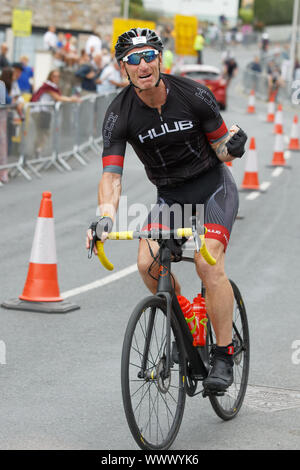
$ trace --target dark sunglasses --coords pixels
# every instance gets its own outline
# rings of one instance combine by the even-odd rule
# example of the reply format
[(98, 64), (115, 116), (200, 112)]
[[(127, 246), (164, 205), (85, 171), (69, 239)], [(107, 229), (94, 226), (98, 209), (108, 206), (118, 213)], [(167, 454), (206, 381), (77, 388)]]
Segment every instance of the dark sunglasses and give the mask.
[(150, 49), (152, 50), (144, 50), (140, 52), (135, 52), (130, 54), (123, 58), (123, 62), (126, 62), (131, 65), (139, 65), (140, 63), (142, 58), (148, 63), (152, 62), (156, 57), (159, 54), (158, 50)]

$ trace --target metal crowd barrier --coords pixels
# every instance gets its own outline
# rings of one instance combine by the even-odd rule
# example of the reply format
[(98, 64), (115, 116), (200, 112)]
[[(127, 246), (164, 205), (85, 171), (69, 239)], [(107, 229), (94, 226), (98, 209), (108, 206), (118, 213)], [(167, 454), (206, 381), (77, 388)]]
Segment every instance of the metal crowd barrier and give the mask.
[(17, 119), (15, 106), (0, 106), (0, 175), (2, 170), (8, 170), (10, 175), (22, 174), (27, 180), (31, 180), (32, 176), (41, 177), (41, 171), (46, 170), (52, 166), (61, 172), (65, 170), (71, 171), (71, 159), (82, 165), (86, 165), (89, 159), (87, 155), (90, 151), (97, 155), (101, 151), (102, 135), (102, 125), (107, 107), (118, 93), (114, 92), (103, 95), (89, 95), (81, 98), (81, 102), (68, 102), (44, 103), (40, 102), (26, 103), (23, 108), (24, 120)]
[[(255, 95), (261, 99), (266, 101), (268, 98), (268, 77), (266, 73), (262, 72), (256, 72), (248, 68), (243, 71), (243, 86), (244, 92), (249, 93), (252, 89), (255, 91)], [(284, 85), (279, 88), (277, 96), (277, 101), (281, 101), (288, 102), (292, 105), (292, 96), (293, 90), (291, 82), (284, 82)]]
[(0, 185), (2, 185), (1, 180), (4, 174), (9, 171), (12, 174), (22, 174), (27, 180), (31, 180), (30, 174), (24, 169), (24, 161), (20, 151), (22, 122), (16, 110), (16, 105), (0, 105)]

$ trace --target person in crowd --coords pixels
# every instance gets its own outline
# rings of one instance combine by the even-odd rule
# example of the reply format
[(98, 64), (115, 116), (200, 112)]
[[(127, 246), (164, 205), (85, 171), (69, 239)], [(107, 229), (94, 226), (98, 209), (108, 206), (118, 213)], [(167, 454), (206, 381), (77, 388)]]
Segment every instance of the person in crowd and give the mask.
[(268, 33), (264, 33), (262, 34), (261, 43), (261, 48), (262, 52), (266, 53), (268, 51), (269, 45), (269, 37)]
[(57, 35), (57, 39), (56, 48), (59, 49), (63, 49), (65, 44), (65, 34), (63, 32), (59, 32)]
[[(0, 165), (6, 165), (8, 158), (8, 150), (7, 127), (7, 123), (8, 113), (7, 109), (0, 107)], [(13, 72), (12, 68), (8, 67), (4, 67), (1, 72), (0, 76), (0, 80), (4, 82), (5, 86), (5, 100), (6, 104), (12, 104), (12, 99), (10, 95), (13, 79)], [(0, 172), (0, 181), (3, 183), (7, 183), (9, 180), (8, 173), (8, 169), (2, 169)]]
[(53, 109), (48, 106), (43, 106), (43, 103), (68, 102), (72, 103), (81, 101), (79, 97), (73, 96), (69, 97), (62, 94), (59, 88), (60, 72), (58, 69), (53, 69), (49, 74), (46, 81), (42, 84), (40, 88), (34, 92), (30, 101), (34, 103), (40, 103), (42, 106), (37, 106), (31, 110), (31, 115), (35, 123), (36, 135), (34, 143), (34, 147), (36, 152), (36, 157), (40, 157), (45, 144), (49, 137), (53, 112), (52, 114)]
[(64, 47), (65, 56), (64, 59), (67, 66), (71, 67), (75, 65), (79, 60), (79, 56), (77, 50), (77, 38), (68, 33), (64, 36), (66, 36), (66, 43)]
[(44, 34), (43, 39), (44, 48), (45, 50), (49, 50), (53, 52), (55, 52), (55, 51), (57, 47), (57, 42), (56, 27), (52, 25), (50, 27), (49, 25), (48, 31)]
[(32, 93), (32, 87), (31, 80), (33, 77), (33, 68), (28, 65), (29, 61), (29, 57), (25, 55), (20, 57), (20, 64), (22, 64), (23, 68), (23, 69), (19, 78), (18, 79), (18, 83), (20, 90), (22, 94), (27, 93)]
[(173, 53), (170, 49), (166, 49), (163, 55), (163, 72), (169, 74), (171, 73), (174, 61), (174, 57)]
[(78, 102), (81, 100), (76, 96), (72, 96), (70, 97), (62, 95), (62, 94), (59, 88), (60, 74), (59, 70), (56, 69), (51, 71), (48, 75), (47, 79), (41, 86), (33, 95), (30, 102), (55, 102), (59, 101), (64, 102)]
[(201, 29), (199, 29), (196, 36), (195, 37), (193, 47), (197, 54), (197, 64), (202, 64), (203, 58), (203, 51), (205, 40)]
[(238, 65), (236, 61), (232, 55), (231, 54), (224, 62), (224, 66), (223, 73), (224, 77), (227, 82), (227, 85), (228, 87), (233, 77), (236, 76), (236, 75), (238, 71)]
[(96, 32), (95, 32), (89, 36), (86, 43), (85, 47), (85, 51), (90, 55), (91, 58), (94, 54), (101, 54), (102, 48), (102, 41), (98, 33)]
[(9, 61), (6, 56), (7, 56), (8, 51), (8, 47), (6, 43), (2, 43), (0, 49), (0, 70), (1, 70), (5, 67), (9, 67), (10, 65)]
[(19, 78), (20, 78), (24, 68), (22, 63), (20, 62), (16, 62), (12, 64), (13, 74), (13, 80), (11, 90), (11, 95), (13, 103), (15, 103), (17, 107), (17, 111), (21, 119), (23, 119), (23, 109), (25, 102), (23, 96), (22, 98), (22, 93), (18, 82)]
[(91, 61), (90, 58), (89, 54), (84, 50), (86, 49), (82, 49), (80, 55), (78, 62), (79, 67), (80, 66), (86, 64), (90, 64)]
[(122, 77), (118, 63), (114, 58), (112, 63), (106, 66), (101, 73), (100, 78), (101, 83), (97, 85), (97, 93), (105, 93), (112, 92), (125, 87), (128, 85), (128, 81), (124, 81)]
[(268, 87), (268, 102), (272, 99), (276, 99), (278, 93), (280, 88), (284, 85), (284, 81), (281, 74), (281, 70), (278, 64), (273, 60), (272, 60), (268, 63), (267, 67)]
[(90, 62), (82, 64), (75, 74), (79, 78), (81, 79), (81, 88), (82, 90), (80, 94), (85, 95), (97, 92), (97, 84), (100, 84), (101, 82), (99, 78), (102, 71), (102, 58), (101, 54), (95, 54), (91, 63)]
[(262, 68), (259, 56), (255, 56), (253, 60), (249, 65), (249, 69), (255, 72), (260, 73), (262, 72)]

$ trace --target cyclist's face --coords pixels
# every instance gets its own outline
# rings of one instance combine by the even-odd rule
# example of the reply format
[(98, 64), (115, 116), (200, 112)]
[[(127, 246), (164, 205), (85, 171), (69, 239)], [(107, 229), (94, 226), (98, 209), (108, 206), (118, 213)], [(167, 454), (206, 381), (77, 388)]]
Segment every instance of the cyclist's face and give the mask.
[[(143, 90), (150, 89), (155, 86), (159, 77), (159, 65), (162, 61), (161, 54), (155, 56), (154, 60), (147, 63), (143, 57), (138, 65), (131, 65), (128, 63), (121, 62), (121, 71), (129, 74), (131, 81), (139, 88)], [(141, 52), (144, 50), (154, 49), (148, 46), (143, 46), (145, 47), (132, 49), (127, 55), (137, 52)]]

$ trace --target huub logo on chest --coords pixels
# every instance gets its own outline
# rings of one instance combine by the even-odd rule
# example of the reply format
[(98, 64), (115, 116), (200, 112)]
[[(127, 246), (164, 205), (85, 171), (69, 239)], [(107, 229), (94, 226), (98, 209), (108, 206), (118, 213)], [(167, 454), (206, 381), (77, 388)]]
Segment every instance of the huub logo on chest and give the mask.
[(139, 135), (139, 140), (143, 143), (144, 143), (146, 139), (153, 139), (169, 133), (187, 130), (193, 128), (193, 121), (184, 120), (182, 121), (174, 121), (174, 128), (170, 127), (167, 123), (162, 124), (158, 129), (153, 128), (148, 130), (144, 135), (140, 134)]

